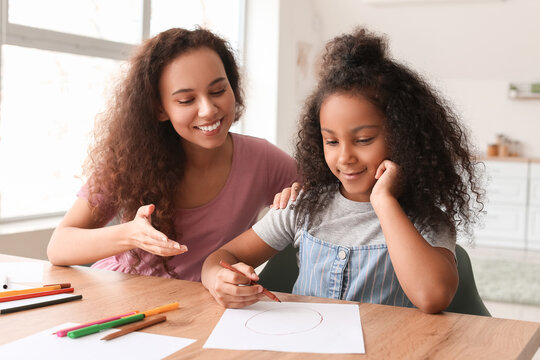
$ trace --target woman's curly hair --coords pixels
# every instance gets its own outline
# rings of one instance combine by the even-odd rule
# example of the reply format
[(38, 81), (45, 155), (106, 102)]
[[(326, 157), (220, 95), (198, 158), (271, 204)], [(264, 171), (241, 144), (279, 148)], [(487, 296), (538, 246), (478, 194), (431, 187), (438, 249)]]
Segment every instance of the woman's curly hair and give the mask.
[(85, 174), (88, 178), (89, 203), (93, 206), (93, 214), (99, 222), (104, 223), (114, 214), (118, 214), (122, 221), (132, 220), (140, 206), (151, 204), (156, 204), (156, 209), (152, 216), (152, 225), (172, 239), (179, 240), (182, 234), (176, 234), (173, 221), (175, 213), (175, 194), (184, 171), (185, 159), (180, 137), (173, 127), (170, 121), (162, 122), (158, 121), (158, 111), (161, 101), (158, 85), (163, 70), (172, 60), (185, 53), (202, 48), (208, 48), (216, 52), (222, 61), (236, 101), (236, 111), (235, 122), (241, 116), (244, 106), (239, 70), (230, 45), (223, 39), (205, 29), (188, 30), (179, 28), (174, 28), (163, 32), (144, 42), (129, 61), (129, 67), (125, 76), (117, 86), (106, 111), (99, 116), (94, 132), (94, 142), (89, 151), (89, 155), (84, 166)]
[(371, 33), (364, 29), (356, 29), (353, 33), (336, 37), (327, 44), (322, 60), (318, 86), (308, 99), (301, 117), (295, 156), (304, 180), (304, 195), (297, 200), (298, 221), (301, 226), (308, 220), (316, 222), (320, 221), (320, 213), (339, 187), (339, 182), (325, 162), (319, 116), (321, 105), (331, 94), (348, 93), (365, 98), (377, 107), (384, 115), (390, 159), (400, 166), (403, 174), (402, 194), (399, 199), (400, 204), (419, 228), (437, 228), (442, 222), (454, 230), (461, 230), (469, 236), (483, 206), (484, 191), (479, 186), (480, 179), (475, 170), (475, 164), (472, 158), (472, 149), (465, 131), (457, 116), (446, 102), (417, 74), (387, 56), (387, 46), (384, 38)]

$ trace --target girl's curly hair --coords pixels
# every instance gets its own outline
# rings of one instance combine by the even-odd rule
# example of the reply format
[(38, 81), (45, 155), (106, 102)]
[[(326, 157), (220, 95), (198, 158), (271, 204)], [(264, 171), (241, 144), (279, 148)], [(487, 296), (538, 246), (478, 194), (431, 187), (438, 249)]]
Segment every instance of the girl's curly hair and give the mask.
[(170, 122), (159, 122), (158, 111), (161, 101), (158, 85), (162, 71), (172, 60), (185, 53), (202, 48), (208, 48), (216, 52), (222, 61), (236, 101), (236, 111), (235, 122), (241, 116), (244, 106), (239, 70), (232, 50), (225, 40), (205, 29), (188, 30), (179, 28), (174, 28), (163, 32), (144, 42), (129, 61), (129, 67), (125, 76), (117, 86), (106, 111), (99, 116), (94, 132), (95, 143), (91, 147), (84, 166), (85, 174), (88, 178), (89, 202), (93, 208), (94, 216), (102, 223), (106, 222), (112, 214), (118, 214), (123, 222), (133, 219), (139, 207), (152, 203), (156, 205), (156, 209), (152, 216), (152, 225), (172, 239), (180, 240), (181, 234), (175, 234), (173, 219), (175, 212), (174, 194), (183, 175), (185, 159), (180, 137)]
[(417, 74), (387, 56), (387, 46), (384, 38), (371, 33), (364, 29), (356, 29), (353, 33), (336, 37), (327, 44), (322, 60), (318, 86), (308, 99), (301, 117), (295, 156), (304, 179), (304, 195), (297, 200), (298, 220), (299, 225), (313, 221), (320, 222), (320, 213), (339, 187), (339, 182), (325, 162), (319, 117), (321, 105), (331, 94), (348, 93), (363, 97), (376, 106), (384, 115), (391, 160), (401, 167), (403, 174), (403, 192), (399, 199), (400, 204), (420, 229), (428, 227), (436, 228), (442, 223), (457, 231), (461, 230), (469, 236), (483, 206), (484, 191), (479, 186), (480, 179), (475, 170), (475, 164), (472, 158), (472, 149), (465, 131), (457, 116), (446, 102)]

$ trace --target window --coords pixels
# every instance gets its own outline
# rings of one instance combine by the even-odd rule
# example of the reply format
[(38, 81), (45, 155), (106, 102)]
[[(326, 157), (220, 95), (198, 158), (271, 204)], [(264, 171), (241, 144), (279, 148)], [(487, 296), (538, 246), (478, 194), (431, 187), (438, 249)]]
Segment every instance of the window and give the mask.
[(82, 183), (82, 165), (86, 156), (95, 117), (102, 110), (122, 65), (132, 50), (141, 40), (171, 27), (193, 28), (197, 25), (209, 28), (228, 39), (239, 53), (242, 49), (244, 1), (203, 0), (199, 1), (187, 0), (76, 0), (0, 0), (2, 5), (0, 21), (3, 29), (0, 59), (0, 222), (7, 222), (22, 218), (43, 217), (62, 214), (71, 206)]

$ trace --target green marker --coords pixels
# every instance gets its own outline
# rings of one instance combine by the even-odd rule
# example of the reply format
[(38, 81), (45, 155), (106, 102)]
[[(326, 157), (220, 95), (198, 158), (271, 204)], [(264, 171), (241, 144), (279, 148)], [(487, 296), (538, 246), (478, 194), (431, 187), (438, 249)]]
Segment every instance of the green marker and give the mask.
[(142, 320), (145, 318), (145, 315), (141, 313), (142, 314), (138, 314), (122, 318), (105, 323), (92, 325), (87, 327), (68, 332), (67, 336), (73, 339), (84, 336), (99, 332), (99, 331), (130, 323)]

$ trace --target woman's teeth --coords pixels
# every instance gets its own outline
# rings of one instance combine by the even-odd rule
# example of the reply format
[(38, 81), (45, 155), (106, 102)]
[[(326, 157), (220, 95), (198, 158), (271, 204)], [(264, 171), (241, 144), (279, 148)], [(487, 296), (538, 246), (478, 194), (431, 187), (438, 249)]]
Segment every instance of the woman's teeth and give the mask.
[(213, 124), (208, 126), (197, 126), (197, 128), (207, 132), (212, 131), (216, 129), (220, 126), (221, 122), (221, 119)]

